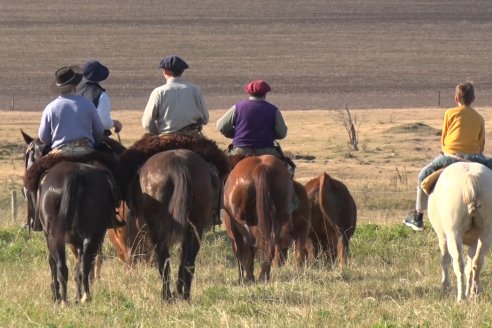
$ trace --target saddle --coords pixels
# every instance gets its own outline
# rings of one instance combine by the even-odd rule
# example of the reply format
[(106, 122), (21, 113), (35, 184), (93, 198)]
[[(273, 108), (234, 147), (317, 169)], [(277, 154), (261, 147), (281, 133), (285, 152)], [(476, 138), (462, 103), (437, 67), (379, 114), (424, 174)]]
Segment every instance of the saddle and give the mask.
[(448, 166), (454, 163), (459, 162), (474, 162), (479, 163), (491, 169), (492, 169), (492, 160), (488, 158), (480, 156), (472, 155), (445, 155), (440, 158), (434, 165), (426, 169), (422, 174), (420, 185), (421, 189), (428, 195), (433, 191), (434, 186), (443, 170)]
[(202, 136), (183, 134), (169, 134), (158, 136), (146, 133), (121, 155), (120, 159), (123, 170), (124, 177), (133, 177), (137, 172), (140, 166), (149, 158), (155, 154), (163, 151), (179, 149), (187, 149), (193, 151), (201, 156), (206, 161), (214, 165), (217, 169), (219, 175), (223, 180), (230, 171), (230, 166), (229, 161), (223, 152), (214, 141)]
[(438, 179), (442, 172), (443, 172), (444, 168), (442, 168), (432, 173), (423, 180), (420, 185), (421, 189), (429, 196), (432, 192), (434, 187), (437, 182)]
[[(248, 152), (236, 154), (231, 154), (234, 148), (233, 144), (229, 144), (229, 145), (226, 151), (228, 155), (229, 160), (231, 164), (231, 168), (235, 167), (241, 160), (247, 157), (253, 156), (257, 155), (254, 148), (248, 148)], [(285, 156), (283, 151), (279, 143), (275, 142), (273, 150), (271, 154), (277, 157), (285, 163), (293, 178), (296, 166), (290, 157)]]

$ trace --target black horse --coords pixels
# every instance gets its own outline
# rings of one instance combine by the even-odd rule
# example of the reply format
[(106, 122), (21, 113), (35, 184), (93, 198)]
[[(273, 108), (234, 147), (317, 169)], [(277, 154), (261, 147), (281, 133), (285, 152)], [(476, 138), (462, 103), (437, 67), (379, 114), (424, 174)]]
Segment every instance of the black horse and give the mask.
[[(53, 299), (63, 305), (67, 303), (67, 288), (68, 272), (66, 260), (65, 244), (69, 244), (76, 258), (74, 273), (77, 286), (77, 300), (83, 303), (90, 300), (89, 275), (97, 253), (103, 241), (106, 230), (114, 222), (116, 213), (115, 208), (119, 206), (120, 195), (112, 173), (102, 166), (72, 161), (59, 161), (42, 175), (38, 185), (37, 193), (25, 188), (28, 205), (28, 220), (40, 220), (47, 242), (49, 253), (49, 263), (51, 271)], [(28, 145), (25, 157), (25, 164), (26, 172), (38, 160), (42, 157), (41, 152), (43, 148), (38, 139), (34, 139), (22, 132), (25, 141)]]
[(131, 216), (142, 219), (148, 226), (152, 240), (156, 247), (156, 254), (163, 285), (162, 292), (163, 299), (168, 300), (172, 299), (172, 294), (170, 288), (170, 246), (181, 241), (181, 261), (178, 274), (177, 289), (179, 296), (187, 300), (190, 296), (191, 284), (195, 268), (195, 259), (199, 251), (203, 230), (211, 225), (219, 194), (211, 179), (210, 165), (199, 155), (192, 151), (183, 149), (159, 152), (145, 161), (130, 187), (130, 191), (127, 198)]

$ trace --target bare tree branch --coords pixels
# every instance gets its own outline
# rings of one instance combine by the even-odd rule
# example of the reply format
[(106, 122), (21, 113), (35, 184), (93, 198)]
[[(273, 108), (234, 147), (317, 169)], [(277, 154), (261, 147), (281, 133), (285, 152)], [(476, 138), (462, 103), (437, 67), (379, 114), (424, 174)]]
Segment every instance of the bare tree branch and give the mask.
[(358, 146), (359, 138), (358, 132), (356, 127), (357, 123), (357, 118), (355, 114), (352, 118), (351, 113), (346, 105), (345, 110), (341, 109), (337, 110), (338, 114), (339, 120), (342, 124), (347, 132), (349, 137), (349, 142), (352, 150), (357, 151), (359, 150)]

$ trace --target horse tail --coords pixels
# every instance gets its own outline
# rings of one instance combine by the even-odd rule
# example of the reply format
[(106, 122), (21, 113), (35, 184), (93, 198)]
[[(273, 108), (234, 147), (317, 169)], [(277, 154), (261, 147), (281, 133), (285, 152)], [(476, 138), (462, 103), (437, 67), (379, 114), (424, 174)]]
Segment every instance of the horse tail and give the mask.
[(319, 199), (319, 205), (324, 221), (326, 232), (335, 235), (336, 244), (332, 245), (336, 250), (337, 257), (342, 264), (346, 264), (348, 255), (348, 242), (346, 237), (344, 233), (340, 229), (333, 221), (329, 212), (327, 208), (328, 201), (325, 197), (330, 194), (330, 185), (333, 183), (330, 177), (325, 172), (320, 176)]
[(108, 227), (113, 226), (116, 219), (116, 210), (119, 206), (122, 199), (122, 195), (119, 187), (113, 175), (110, 171), (103, 170), (104, 177), (106, 181), (108, 188), (107, 192), (109, 193), (109, 198), (110, 202), (108, 204), (108, 214), (109, 212), (108, 219), (109, 217)]
[(191, 207), (192, 192), (191, 175), (186, 165), (183, 165), (179, 158), (174, 158), (169, 161), (168, 172), (170, 180), (174, 186), (173, 191), (169, 200), (169, 211), (172, 217), (170, 229), (170, 243), (172, 243), (181, 236), (187, 223)]
[(83, 186), (81, 185), (84, 183), (82, 171), (77, 170), (70, 173), (65, 180), (63, 184), (62, 191), (62, 197), (60, 203), (59, 216), (64, 224), (65, 230), (72, 228), (70, 227), (75, 227), (75, 231), (79, 231), (78, 227), (80, 222), (78, 206), (79, 206), (79, 200), (81, 199)]
[(273, 221), (274, 213), (274, 209), (269, 188), (268, 173), (268, 168), (264, 165), (258, 165), (253, 175), (256, 194), (256, 208), (258, 224), (258, 232), (256, 240), (256, 245), (259, 251), (260, 257), (265, 261), (271, 261), (273, 254), (273, 231), (276, 231), (274, 226), (276, 222)]
[(480, 206), (478, 199), (480, 192), (479, 176), (472, 174), (467, 174), (463, 184), (463, 195), (462, 193), (464, 203), (467, 205), (468, 213), (469, 215), (473, 215)]

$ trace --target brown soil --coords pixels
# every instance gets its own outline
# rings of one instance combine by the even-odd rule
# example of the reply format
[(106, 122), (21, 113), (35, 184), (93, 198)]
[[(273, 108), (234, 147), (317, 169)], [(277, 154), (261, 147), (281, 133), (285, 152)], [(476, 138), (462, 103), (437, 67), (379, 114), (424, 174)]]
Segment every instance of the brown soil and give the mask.
[(229, 0), (177, 1), (126, 1), (112, 0), (96, 2), (49, 0), (3, 0), (0, 13), (0, 109), (11, 109), (13, 94), (15, 109), (41, 110), (52, 99), (48, 86), (55, 70), (67, 64), (81, 64), (88, 59), (96, 58), (109, 66), (111, 73), (104, 85), (111, 94), (114, 109), (142, 109), (152, 89), (164, 82), (161, 73), (156, 67), (162, 56), (179, 53), (191, 66), (184, 77), (202, 87), (210, 109), (224, 109), (244, 96), (243, 87), (250, 80), (260, 78), (268, 80), (273, 88), (270, 99), (284, 109), (358, 108), (395, 108), (436, 106), (441, 98), (440, 106), (451, 106), (455, 83), (465, 80), (474, 80), (477, 91), (477, 106), (489, 106), (492, 102), (492, 32), (492, 2), (480, 0), (462, 2), (401, 0), (333, 1), (321, 0), (299, 1), (288, 0), (256, 1)]

